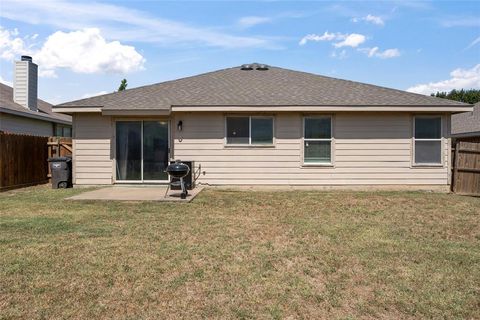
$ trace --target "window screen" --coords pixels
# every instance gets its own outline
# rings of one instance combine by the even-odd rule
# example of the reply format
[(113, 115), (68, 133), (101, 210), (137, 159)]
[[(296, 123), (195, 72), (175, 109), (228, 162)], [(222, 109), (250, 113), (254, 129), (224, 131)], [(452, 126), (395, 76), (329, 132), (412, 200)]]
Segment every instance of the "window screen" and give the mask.
[(226, 117), (226, 144), (264, 145), (269, 145), (273, 144), (273, 117)]
[(304, 163), (309, 164), (328, 164), (332, 163), (332, 157), (331, 153), (332, 145), (332, 130), (331, 117), (309, 117), (304, 119)]
[(441, 117), (415, 117), (414, 130), (414, 149), (415, 147), (414, 160), (415, 164), (442, 164), (442, 136)]
[(227, 129), (227, 144), (249, 144), (249, 117), (227, 117), (226, 123)]

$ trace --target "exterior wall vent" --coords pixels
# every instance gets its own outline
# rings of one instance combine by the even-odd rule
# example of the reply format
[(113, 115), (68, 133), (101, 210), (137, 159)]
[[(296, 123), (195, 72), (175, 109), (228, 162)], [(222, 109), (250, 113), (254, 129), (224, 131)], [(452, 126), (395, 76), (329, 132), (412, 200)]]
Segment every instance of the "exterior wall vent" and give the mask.
[(253, 66), (250, 64), (243, 64), (240, 69), (246, 71), (248, 71), (253, 70)]
[(248, 71), (256, 69), (255, 70), (263, 71), (268, 70), (269, 70), (269, 66), (265, 64), (253, 63), (249, 64), (245, 64), (241, 65), (240, 69)]

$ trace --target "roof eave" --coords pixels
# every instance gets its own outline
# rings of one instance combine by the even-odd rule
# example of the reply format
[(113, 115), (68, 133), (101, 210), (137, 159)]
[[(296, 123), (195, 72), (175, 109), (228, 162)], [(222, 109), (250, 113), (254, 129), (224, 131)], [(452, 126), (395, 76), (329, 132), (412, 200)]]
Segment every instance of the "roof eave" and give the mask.
[(70, 114), (70, 115), (74, 113), (91, 113), (102, 112), (102, 107), (98, 106), (78, 106), (74, 107), (56, 106), (52, 106), (52, 111), (57, 113)]
[(469, 132), (453, 133), (450, 135), (454, 138), (456, 138), (479, 137), (480, 137), (480, 131), (471, 131), (473, 132)]
[(38, 114), (38, 115), (30, 113), (4, 108), (0, 107), (0, 112), (6, 113), (18, 116), (23, 117), (39, 120), (49, 122), (71, 125), (72, 123), (71, 121), (50, 117), (47, 115)]
[(210, 105), (206, 106), (190, 105), (174, 105), (172, 108), (172, 112), (212, 112), (216, 111), (221, 112), (246, 112), (250, 111), (257, 112), (270, 112), (274, 111), (279, 112), (288, 112), (292, 111), (303, 112), (353, 112), (370, 112), (374, 111), (393, 112), (446, 112), (450, 113), (467, 112), (473, 110), (473, 106), (465, 105), (456, 106), (452, 105), (438, 106), (428, 106), (424, 105), (414, 106), (384, 105), (380, 106), (342, 105), (333, 105), (329, 106), (325, 105), (313, 105), (297, 106), (287, 105), (265, 106), (214, 106)]
[(473, 105), (446, 105), (440, 106), (418, 105), (378, 105), (376, 106), (368, 105), (275, 105), (271, 106), (253, 105), (174, 105), (168, 108), (124, 109), (104, 108), (100, 106), (74, 106), (70, 107), (58, 106), (53, 106), (52, 111), (66, 114), (81, 113), (102, 113), (102, 115), (118, 115), (141, 116), (152, 116), (156, 115), (163, 116), (168, 115), (172, 112), (273, 112), (289, 112), (293, 111), (300, 112), (373, 112), (377, 111), (388, 112), (440, 112), (457, 113), (473, 111)]
[(103, 109), (102, 111), (102, 115), (119, 116), (167, 116), (171, 114), (171, 110), (170, 108), (168, 109), (130, 109), (126, 110), (116, 109)]

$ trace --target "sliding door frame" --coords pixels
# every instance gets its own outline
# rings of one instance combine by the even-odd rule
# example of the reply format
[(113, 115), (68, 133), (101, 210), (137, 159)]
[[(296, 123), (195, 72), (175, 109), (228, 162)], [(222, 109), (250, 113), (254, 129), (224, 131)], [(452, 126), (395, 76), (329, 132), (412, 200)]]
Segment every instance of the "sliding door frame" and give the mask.
[[(168, 175), (166, 180), (144, 180), (144, 138), (144, 121), (150, 121), (154, 122), (156, 121), (163, 122), (167, 122), (167, 143), (168, 161), (170, 160), (171, 150), (171, 127), (169, 119), (161, 118), (123, 118), (119, 119), (114, 119), (114, 127), (112, 139), (112, 143), (113, 147), (112, 150), (114, 155), (113, 164), (113, 169), (114, 173), (113, 175), (115, 184), (165, 184), (169, 183)], [(141, 180), (121, 180), (117, 179), (117, 147), (116, 149), (117, 124), (119, 122), (141, 122), (141, 138), (140, 136), (141, 143)]]

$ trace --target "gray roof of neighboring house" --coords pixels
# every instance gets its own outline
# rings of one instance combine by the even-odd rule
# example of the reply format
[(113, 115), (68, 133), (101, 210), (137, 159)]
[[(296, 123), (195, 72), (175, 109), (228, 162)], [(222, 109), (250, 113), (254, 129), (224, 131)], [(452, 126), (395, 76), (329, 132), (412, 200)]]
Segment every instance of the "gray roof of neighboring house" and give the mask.
[(474, 112), (466, 112), (458, 114), (452, 115), (452, 135), (469, 136), (480, 136), (480, 102), (474, 105)]
[(40, 99), (37, 100), (37, 104), (38, 112), (30, 110), (26, 108), (21, 105), (14, 102), (13, 97), (13, 88), (4, 84), (0, 83), (0, 112), (9, 112), (24, 116), (57, 123), (71, 123), (72, 121), (71, 116), (66, 115), (52, 112), (52, 105)]
[(254, 70), (246, 71), (235, 67), (170, 81), (131, 89), (123, 91), (60, 104), (61, 107), (103, 107), (103, 110), (129, 110), (168, 109), (172, 106), (466, 106), (459, 102), (443, 99), (367, 84), (333, 78), (275, 67), (271, 67), (265, 71)]

